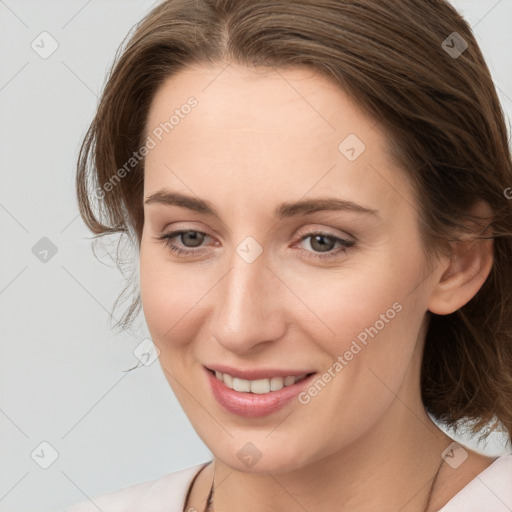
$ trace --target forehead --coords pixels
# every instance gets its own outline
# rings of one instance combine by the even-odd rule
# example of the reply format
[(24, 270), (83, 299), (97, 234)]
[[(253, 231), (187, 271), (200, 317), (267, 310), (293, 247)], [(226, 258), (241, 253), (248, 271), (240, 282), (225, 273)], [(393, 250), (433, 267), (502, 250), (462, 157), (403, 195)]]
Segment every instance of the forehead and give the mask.
[(300, 67), (287, 69), (265, 68), (248, 68), (231, 65), (197, 66), (185, 69), (172, 76), (162, 85), (153, 99), (145, 133), (157, 143), (146, 157), (145, 195), (163, 187), (211, 198), (213, 193), (219, 204), (236, 194), (240, 203), (261, 207), (254, 199), (261, 196), (271, 202), (273, 197), (295, 199), (310, 195), (334, 195), (392, 211), (404, 206), (403, 201), (412, 201), (410, 186), (386, 154), (387, 140), (376, 121), (365, 115), (341, 88), (325, 77), (308, 68)]

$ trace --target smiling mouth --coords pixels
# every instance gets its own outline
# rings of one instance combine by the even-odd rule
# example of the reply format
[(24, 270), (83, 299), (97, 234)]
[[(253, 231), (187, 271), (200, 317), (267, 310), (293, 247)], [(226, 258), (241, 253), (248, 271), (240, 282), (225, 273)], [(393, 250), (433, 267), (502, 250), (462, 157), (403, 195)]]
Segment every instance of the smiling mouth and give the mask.
[(207, 370), (214, 375), (215, 375), (216, 379), (224, 383), (226, 387), (238, 392), (258, 394), (266, 394), (274, 392), (293, 385), (314, 374), (316, 372), (306, 373), (295, 376), (292, 375), (283, 377), (279, 376), (274, 377), (251, 380), (244, 379), (231, 376), (230, 374), (212, 370)]

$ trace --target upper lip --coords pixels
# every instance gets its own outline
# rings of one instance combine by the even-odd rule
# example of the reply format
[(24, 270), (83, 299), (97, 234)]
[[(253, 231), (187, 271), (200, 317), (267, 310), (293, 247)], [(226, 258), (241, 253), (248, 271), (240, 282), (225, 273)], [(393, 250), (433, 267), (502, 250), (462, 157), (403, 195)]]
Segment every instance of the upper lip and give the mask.
[(233, 377), (248, 380), (255, 380), (275, 377), (298, 376), (306, 374), (314, 373), (314, 371), (308, 370), (284, 369), (270, 368), (254, 368), (242, 370), (243, 369), (238, 369), (224, 365), (207, 365), (206, 368), (210, 370), (228, 374)]

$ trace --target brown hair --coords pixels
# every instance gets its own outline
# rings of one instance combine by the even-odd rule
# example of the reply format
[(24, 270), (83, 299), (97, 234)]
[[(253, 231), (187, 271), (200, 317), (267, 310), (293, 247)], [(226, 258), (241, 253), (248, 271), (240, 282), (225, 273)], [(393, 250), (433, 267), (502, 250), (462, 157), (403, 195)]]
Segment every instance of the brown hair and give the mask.
[[(149, 107), (157, 90), (169, 76), (192, 64), (232, 62), (248, 66), (309, 66), (332, 79), (383, 127), (393, 144), (391, 150), (399, 167), (405, 170), (415, 186), (420, 213), (420, 230), (428, 258), (465, 229), (469, 209), (481, 198), (492, 208), (491, 229), (494, 240), (494, 262), (489, 276), (474, 298), (456, 312), (446, 315), (431, 315), (424, 349), (421, 382), (422, 398), (427, 412), (456, 431), (461, 423), (470, 425), (473, 435), (493, 421), (493, 427), (479, 437), (483, 439), (499, 424), (512, 434), (512, 203), (506, 191), (512, 186), (512, 164), (504, 115), (488, 68), (467, 21), (445, 0), (406, 0), (383, 2), (376, 0), (167, 0), (158, 5), (133, 30), (120, 47), (106, 83), (99, 107), (82, 145), (77, 168), (77, 192), (81, 217), (94, 234), (134, 234), (140, 244), (143, 226), (143, 158), (120, 178), (118, 171), (143, 144)], [(126, 327), (140, 307), (139, 295), (118, 324)]]

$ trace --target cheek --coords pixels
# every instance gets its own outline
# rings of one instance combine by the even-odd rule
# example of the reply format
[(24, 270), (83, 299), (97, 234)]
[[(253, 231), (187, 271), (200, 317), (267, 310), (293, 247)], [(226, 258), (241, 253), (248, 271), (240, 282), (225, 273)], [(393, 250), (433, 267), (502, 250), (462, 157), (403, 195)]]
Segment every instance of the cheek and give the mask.
[[(420, 260), (398, 263), (398, 259), (389, 257), (379, 261), (378, 268), (387, 270), (373, 271), (370, 264), (360, 268), (352, 268), (347, 275), (324, 280), (321, 293), (315, 295), (310, 292), (305, 299), (325, 327), (318, 331), (320, 321), (311, 322), (308, 327), (309, 339), (315, 340), (324, 354), (328, 354), (321, 376), (329, 382), (326, 386), (318, 385), (321, 392), (307, 390), (309, 396), (304, 396), (304, 403), (311, 402), (312, 417), (320, 415), (323, 408), (335, 411), (334, 416), (342, 417), (344, 422), (352, 422), (355, 430), (370, 424), (385, 408), (399, 388), (408, 369), (417, 343), (418, 335), (425, 312), (424, 298), (420, 289), (411, 294), (422, 274)], [(305, 283), (299, 293), (307, 294)], [(369, 415), (361, 411), (373, 411)], [(340, 402), (347, 406), (339, 408)]]
[(197, 280), (197, 272), (185, 266), (162, 261), (162, 250), (149, 248), (141, 246), (140, 259), (140, 286), (141, 300), (145, 318), (154, 343), (162, 350), (167, 350), (181, 343), (185, 343), (192, 329), (197, 329), (197, 310), (196, 306), (205, 295), (210, 287), (202, 280)]
[[(341, 275), (333, 273), (315, 281), (315, 288), (305, 278), (296, 291), (310, 309), (300, 322), (303, 328), (324, 354), (324, 366), (337, 376), (333, 379), (344, 393), (355, 395), (360, 399), (364, 394), (370, 403), (375, 393), (383, 392), (383, 385), (370, 370), (381, 377), (393, 389), (397, 388), (407, 369), (416, 346), (417, 337), (425, 312), (424, 297), (419, 289), (412, 293), (422, 274), (421, 260), (412, 258), (407, 261), (400, 260), (395, 255), (389, 254), (374, 263), (366, 261), (364, 265), (352, 267)], [(358, 385), (345, 388), (350, 383)]]
[[(374, 425), (390, 406), (403, 383), (416, 347), (417, 332), (420, 324), (421, 312), (410, 299), (406, 301), (400, 291), (392, 294), (384, 285), (382, 289), (357, 289), (344, 296), (340, 287), (334, 295), (338, 297), (335, 303), (330, 293), (325, 295), (324, 309), (317, 309), (317, 313), (336, 334), (321, 335), (311, 326), (309, 336), (325, 356), (318, 378), (299, 398), (312, 431), (322, 430), (325, 438), (313, 442), (320, 451), (328, 438), (336, 445), (352, 442)], [(326, 428), (326, 413), (331, 420)]]
[[(296, 301), (296, 317), (303, 318), (300, 322), (311, 334), (311, 339), (321, 340), (328, 352), (334, 355), (349, 349), (352, 341), (358, 339), (363, 345), (366, 340), (390, 330), (391, 325), (401, 323), (404, 316), (403, 311), (408, 291), (407, 282), (414, 280), (415, 270), (402, 268), (399, 277), (395, 276), (392, 269), (379, 261), (379, 268), (387, 268), (387, 272), (371, 270), (370, 265), (362, 265), (343, 272), (332, 272), (323, 276), (318, 275), (313, 279), (295, 277), (294, 293), (301, 298), (301, 303)], [(293, 276), (289, 276), (289, 280), (293, 280)]]

